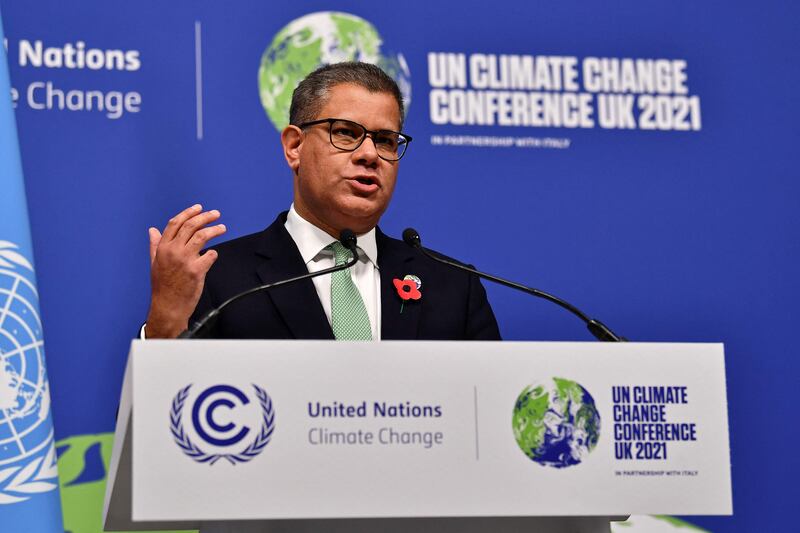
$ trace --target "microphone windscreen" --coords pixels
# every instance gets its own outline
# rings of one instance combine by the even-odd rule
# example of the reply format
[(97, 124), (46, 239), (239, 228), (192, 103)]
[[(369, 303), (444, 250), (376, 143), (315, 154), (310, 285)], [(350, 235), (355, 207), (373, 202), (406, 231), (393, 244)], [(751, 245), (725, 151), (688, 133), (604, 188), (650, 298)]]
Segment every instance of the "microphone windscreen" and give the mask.
[(402, 234), (403, 241), (410, 246), (415, 247), (421, 246), (421, 240), (418, 232), (414, 229), (409, 227), (404, 230)]
[(351, 250), (355, 248), (357, 243), (357, 238), (355, 234), (352, 230), (348, 229), (343, 229), (340, 233), (340, 241), (344, 247)]

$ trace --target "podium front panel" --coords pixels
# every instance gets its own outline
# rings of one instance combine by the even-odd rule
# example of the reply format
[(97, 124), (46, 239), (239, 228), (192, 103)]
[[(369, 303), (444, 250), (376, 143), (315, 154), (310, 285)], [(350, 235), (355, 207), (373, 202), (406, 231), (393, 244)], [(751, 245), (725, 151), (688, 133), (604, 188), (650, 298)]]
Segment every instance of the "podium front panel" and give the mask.
[(133, 402), (133, 520), (202, 520), (307, 518), (612, 515), (617, 514), (728, 514), (732, 512), (723, 347), (717, 344), (457, 342), (206, 341), (135, 341), (132, 348)]

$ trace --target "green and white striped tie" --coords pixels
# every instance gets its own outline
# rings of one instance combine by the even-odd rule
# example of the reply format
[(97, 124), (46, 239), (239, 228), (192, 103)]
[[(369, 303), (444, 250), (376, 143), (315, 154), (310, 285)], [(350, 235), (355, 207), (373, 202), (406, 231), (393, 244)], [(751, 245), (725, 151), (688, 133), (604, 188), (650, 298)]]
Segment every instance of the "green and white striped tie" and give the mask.
[[(331, 319), (334, 336), (338, 340), (372, 340), (371, 325), (363, 299), (352, 279), (350, 269), (332, 273), (331, 286)], [(352, 255), (338, 240), (327, 247), (334, 252), (336, 266), (346, 263)]]

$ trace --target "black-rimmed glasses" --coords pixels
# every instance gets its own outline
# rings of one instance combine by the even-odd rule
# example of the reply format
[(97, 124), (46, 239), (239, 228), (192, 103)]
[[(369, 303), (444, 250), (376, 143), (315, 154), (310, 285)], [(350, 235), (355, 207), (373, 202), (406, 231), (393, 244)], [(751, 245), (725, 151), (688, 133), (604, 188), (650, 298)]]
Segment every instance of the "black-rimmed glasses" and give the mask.
[(358, 149), (369, 133), (372, 139), (379, 157), (387, 161), (396, 161), (403, 157), (412, 138), (402, 133), (389, 130), (369, 130), (357, 122), (341, 119), (329, 118), (303, 123), (298, 126), (302, 129), (316, 125), (325, 123), (329, 124), (330, 143), (336, 148), (345, 151), (354, 151)]

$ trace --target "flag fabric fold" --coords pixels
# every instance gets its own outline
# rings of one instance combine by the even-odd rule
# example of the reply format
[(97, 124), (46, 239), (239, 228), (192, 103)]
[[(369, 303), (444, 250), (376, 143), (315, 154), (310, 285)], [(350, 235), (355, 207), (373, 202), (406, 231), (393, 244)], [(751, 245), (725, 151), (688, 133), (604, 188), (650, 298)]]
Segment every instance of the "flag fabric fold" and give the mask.
[[(43, 335), (40, 317), (26, 199), (14, 114), (11, 99), (8, 65), (4, 46), (0, 46), (0, 528), (3, 532), (50, 533), (63, 532), (49, 389), (45, 361)], [(0, 13), (0, 43), (3, 42), (2, 17)]]

